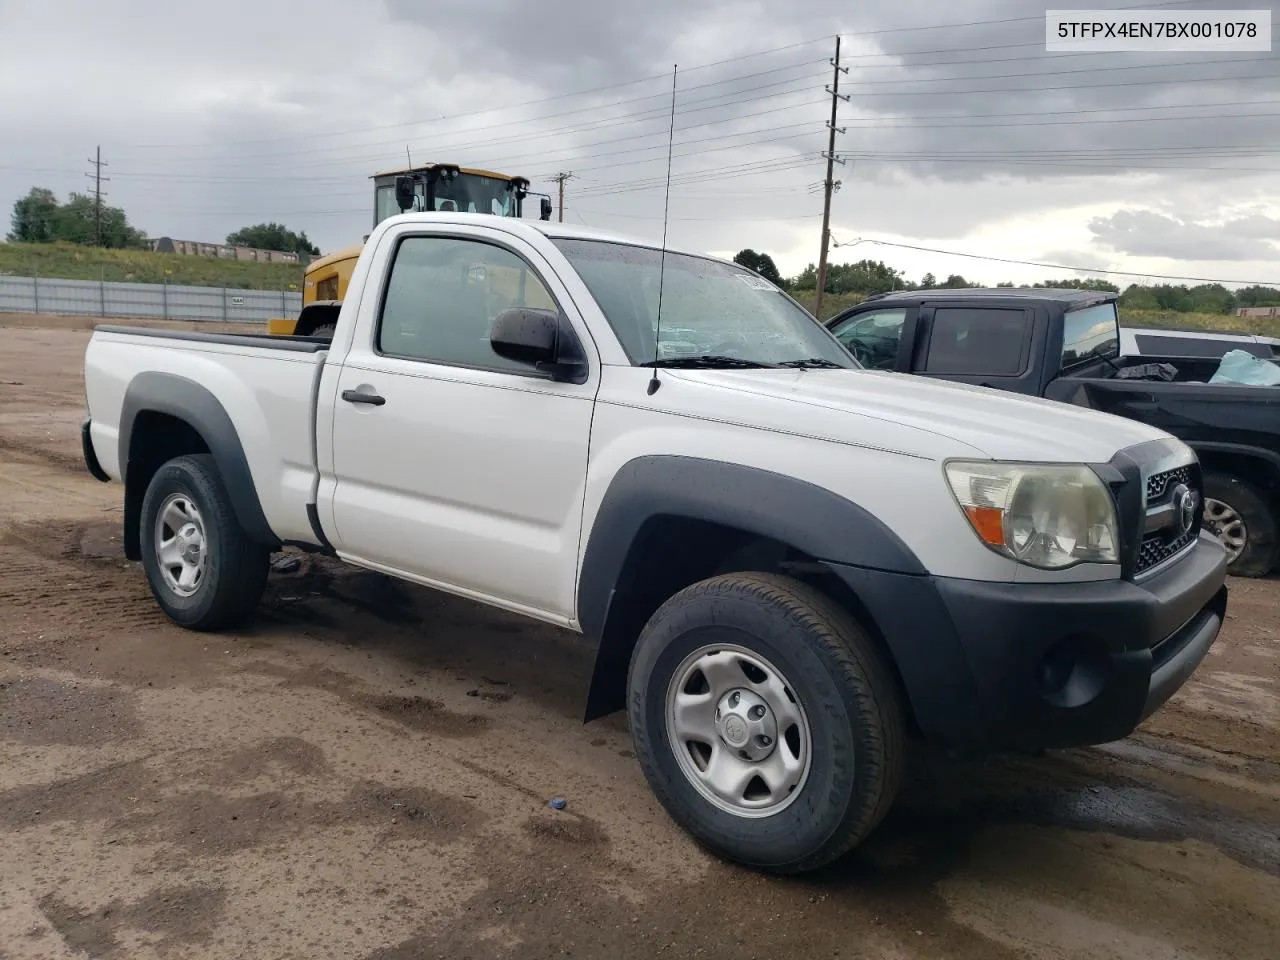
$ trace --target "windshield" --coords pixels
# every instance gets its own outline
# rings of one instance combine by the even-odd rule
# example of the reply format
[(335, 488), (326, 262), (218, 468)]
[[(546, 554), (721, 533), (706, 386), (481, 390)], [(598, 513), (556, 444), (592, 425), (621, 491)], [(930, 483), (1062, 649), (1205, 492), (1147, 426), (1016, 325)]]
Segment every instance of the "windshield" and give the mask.
[[(819, 365), (858, 369), (857, 363), (821, 325), (768, 281), (747, 270), (701, 257), (667, 252), (662, 283), (661, 339), (657, 344), (657, 361), (676, 360), (682, 357), (714, 356), (765, 365), (817, 360)], [(556, 238), (552, 239), (584, 281), (635, 366), (654, 362), (661, 250), (595, 240)]]
[[(435, 187), (435, 210), (455, 211), (512, 216), (516, 216), (516, 200), (509, 181), (501, 179), (463, 173), (451, 181), (438, 181)], [(376, 225), (389, 217), (402, 213), (396, 201), (394, 183), (377, 186), (376, 191)], [(408, 212), (424, 210), (425, 185), (419, 181), (415, 190), (415, 202)]]
[(1119, 337), (1118, 320), (1115, 302), (1111, 301), (1077, 310), (1067, 312), (1064, 317), (1062, 368), (1096, 357), (1116, 357), (1119, 353)]

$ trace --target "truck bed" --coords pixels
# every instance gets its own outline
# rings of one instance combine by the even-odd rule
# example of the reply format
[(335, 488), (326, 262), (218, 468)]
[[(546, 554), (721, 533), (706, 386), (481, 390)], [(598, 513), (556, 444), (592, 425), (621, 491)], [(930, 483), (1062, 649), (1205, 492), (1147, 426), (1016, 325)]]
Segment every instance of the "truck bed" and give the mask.
[(1280, 387), (1208, 382), (1221, 361), (1214, 358), (1142, 356), (1120, 358), (1115, 362), (1122, 367), (1151, 363), (1170, 363), (1179, 370), (1174, 381), (1117, 378), (1115, 368), (1104, 362), (1069, 372), (1049, 382), (1044, 393), (1047, 398), (1075, 404), (1145, 422), (1174, 434), (1187, 442), (1243, 445), (1269, 450), (1280, 458)]
[(148, 416), (165, 416), (153, 411), (171, 406), (176, 418), (188, 412), (193, 392), (207, 398), (202, 404), (220, 406), (229, 421), (243, 450), (268, 524), (282, 540), (312, 541), (314, 536), (306, 505), (314, 503), (317, 482), (315, 428), (316, 400), (328, 342), (303, 337), (175, 331), (112, 325), (97, 326), (85, 352), (85, 385), (90, 437), (99, 465), (110, 478), (122, 481), (132, 423), (140, 396), (147, 396)]

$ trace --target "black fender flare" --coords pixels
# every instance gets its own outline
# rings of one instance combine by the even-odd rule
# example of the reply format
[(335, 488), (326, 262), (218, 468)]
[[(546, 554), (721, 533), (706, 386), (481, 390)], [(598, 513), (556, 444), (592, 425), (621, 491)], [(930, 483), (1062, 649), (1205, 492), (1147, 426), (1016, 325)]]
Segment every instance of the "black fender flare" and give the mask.
[(1203, 459), (1202, 453), (1214, 454), (1215, 453), (1255, 460), (1266, 464), (1280, 476), (1280, 452), (1270, 450), (1253, 445), (1229, 442), (1192, 440), (1185, 443), (1196, 453), (1198, 458)]
[(587, 707), (587, 721), (619, 709), (627, 667), (636, 638), (635, 625), (612, 630), (610, 614), (628, 558), (645, 524), (658, 517), (675, 517), (712, 522), (750, 534), (778, 541), (821, 561), (916, 576), (928, 575), (918, 558), (884, 522), (855, 503), (824, 488), (793, 477), (758, 468), (686, 456), (660, 455), (633, 458), (615, 474), (592, 523), (582, 562), (577, 593), (578, 620), (584, 634), (598, 642)]
[[(118, 449), (121, 474), (128, 485), (131, 447), (135, 445), (135, 422), (140, 414), (151, 412), (165, 414), (185, 423), (198, 434), (214, 458), (240, 524), (250, 537), (260, 543), (275, 547), (281, 542), (269, 525), (262, 508), (238, 431), (222, 404), (207, 388), (186, 377), (162, 372), (142, 372), (129, 383), (122, 405)], [(138, 555), (138, 519), (143, 491), (127, 492), (124, 533), (126, 556)]]

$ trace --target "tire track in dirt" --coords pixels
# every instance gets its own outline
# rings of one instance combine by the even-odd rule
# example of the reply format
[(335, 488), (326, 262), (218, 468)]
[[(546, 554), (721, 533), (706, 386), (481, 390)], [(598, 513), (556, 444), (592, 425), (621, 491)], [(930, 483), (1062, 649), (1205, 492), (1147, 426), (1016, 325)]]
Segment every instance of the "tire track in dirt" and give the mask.
[(11, 525), (0, 537), (0, 606), (19, 616), (29, 611), (63, 626), (72, 623), (108, 623), (122, 630), (159, 626), (166, 622), (138, 573), (125, 566), (122, 554), (118, 560), (85, 556), (82, 544), (93, 535), (102, 538), (101, 526), (63, 521), (45, 521)]

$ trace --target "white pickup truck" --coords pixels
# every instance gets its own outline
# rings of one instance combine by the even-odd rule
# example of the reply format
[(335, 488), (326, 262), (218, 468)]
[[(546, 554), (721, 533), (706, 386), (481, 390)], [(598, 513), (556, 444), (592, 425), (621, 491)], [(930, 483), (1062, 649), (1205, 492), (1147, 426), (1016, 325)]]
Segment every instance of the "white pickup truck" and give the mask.
[[(1135, 421), (982, 388), (865, 370), (787, 294), (733, 263), (558, 224), (431, 212), (392, 217), (375, 228), (359, 258), (331, 340), (99, 327), (86, 348), (84, 458), (96, 478), (123, 482), (126, 555), (141, 562), (157, 602), (175, 623), (210, 631), (250, 619), (264, 587), (271, 552), (290, 544), (584, 633), (598, 644), (585, 719), (626, 708), (642, 772), (671, 816), (705, 846), (762, 871), (801, 872), (828, 862), (856, 844), (878, 824), (896, 794), (907, 738), (976, 748), (1042, 748), (1097, 743), (1124, 737), (1180, 687), (1204, 657), (1226, 616), (1225, 551), (1201, 526), (1199, 463), (1185, 444)], [(1138, 551), (1150, 529), (1169, 529), (1169, 552)]]

